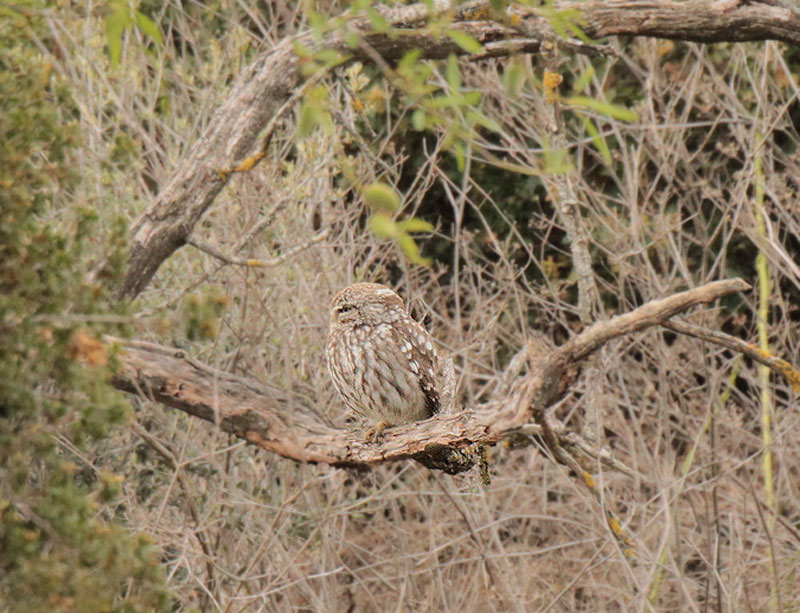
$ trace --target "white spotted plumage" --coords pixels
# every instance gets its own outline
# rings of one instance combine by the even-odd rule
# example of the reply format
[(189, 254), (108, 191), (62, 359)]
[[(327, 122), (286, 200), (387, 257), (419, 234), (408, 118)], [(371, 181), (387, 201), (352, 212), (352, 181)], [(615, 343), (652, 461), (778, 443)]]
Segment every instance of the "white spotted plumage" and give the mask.
[(440, 401), (434, 374), (438, 358), (433, 342), (425, 329), (408, 314), (400, 297), (386, 286), (369, 283), (357, 283), (339, 291), (333, 302), (326, 351), (329, 369), (335, 385), (346, 406), (363, 419), (374, 424), (394, 425), (425, 419), (439, 410)]

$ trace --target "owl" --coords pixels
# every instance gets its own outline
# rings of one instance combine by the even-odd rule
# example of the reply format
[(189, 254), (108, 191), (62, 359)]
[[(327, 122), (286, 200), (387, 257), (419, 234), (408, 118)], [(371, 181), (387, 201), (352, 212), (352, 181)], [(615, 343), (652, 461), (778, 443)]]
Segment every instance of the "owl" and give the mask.
[(334, 383), (345, 405), (371, 427), (370, 439), (380, 434), (385, 427), (427, 419), (440, 409), (440, 398), (436, 383), (438, 356), (431, 337), (421, 325), (411, 318), (398, 294), (384, 285), (372, 283), (356, 283), (341, 290), (332, 301), (326, 349), (328, 367)]

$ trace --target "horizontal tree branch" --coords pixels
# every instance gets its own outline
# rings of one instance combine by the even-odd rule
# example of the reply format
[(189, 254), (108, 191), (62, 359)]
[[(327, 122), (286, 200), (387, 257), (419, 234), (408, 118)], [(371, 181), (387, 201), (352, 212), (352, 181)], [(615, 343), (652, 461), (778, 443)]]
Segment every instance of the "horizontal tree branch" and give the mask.
[[(232, 176), (231, 169), (250, 169), (264, 157), (265, 143), (255, 150), (258, 136), (282, 114), (294, 107), (286, 102), (298, 96), (302, 82), (301, 63), (294, 50), (297, 43), (312, 51), (332, 49), (351, 59), (371, 63), (377, 56), (387, 63), (398, 59), (411, 49), (420, 49), (423, 58), (444, 58), (451, 53), (466, 54), (452, 39), (425, 29), (429, 13), (424, 4), (387, 9), (382, 9), (383, 17), (397, 29), (375, 32), (369, 19), (354, 17), (347, 27), (359, 36), (363, 44), (353, 49), (341, 33), (332, 33), (317, 43), (309, 32), (261, 52), (241, 75), (203, 133), (195, 141), (170, 180), (134, 226), (132, 245), (126, 273), (119, 291), (121, 297), (134, 298), (147, 286), (163, 261), (184, 244), (207, 209)], [(555, 0), (551, 8), (555, 11), (573, 11), (585, 33), (594, 38), (625, 35), (705, 42), (779, 40), (800, 45), (800, 13), (782, 0), (689, 0), (685, 1), (651, 0), (592, 0), (584, 2)], [(538, 51), (541, 40), (558, 38), (545, 17), (534, 9), (516, 17), (522, 22), (504, 19), (515, 27), (490, 20), (489, 0), (464, 4), (452, 13), (452, 29), (467, 33), (483, 45), (486, 51), (473, 57), (493, 57), (513, 53)], [(576, 44), (569, 48), (577, 52), (592, 53), (598, 50), (591, 45)], [(438, 11), (450, 4), (439, 0), (433, 4)], [(521, 37), (520, 31), (533, 35)]]
[(572, 10), (580, 13), (584, 21), (582, 27), (585, 33), (593, 38), (627, 35), (670, 39), (706, 43), (778, 40), (792, 44), (800, 44), (800, 7), (790, 2), (779, 4), (777, 0), (694, 0), (680, 1), (658, 0), (590, 0), (586, 2), (574, 1), (554, 2), (554, 10)]
[[(439, 414), (425, 421), (387, 429), (379, 442), (367, 441), (361, 431), (331, 427), (299, 394), (213, 369), (190, 358), (184, 351), (144, 342), (126, 342), (120, 355), (121, 367), (113, 379), (113, 385), (124, 391), (139, 394), (215, 424), (223, 430), (279, 455), (301, 462), (323, 463), (341, 466), (369, 466), (413, 457), (429, 466), (457, 471), (469, 467), (468, 460), (455, 470), (445, 452), (477, 443), (493, 443), (518, 430), (562, 397), (568, 391), (561, 384), (566, 373), (610, 340), (662, 323), (665, 319), (699, 304), (710, 302), (730, 293), (747, 290), (750, 286), (740, 279), (715, 282), (648, 303), (628, 313), (593, 325), (530, 366), (528, 373), (520, 377), (516, 391), (496, 410), (466, 410), (451, 414)], [(574, 440), (565, 439), (565, 444), (574, 446)]]

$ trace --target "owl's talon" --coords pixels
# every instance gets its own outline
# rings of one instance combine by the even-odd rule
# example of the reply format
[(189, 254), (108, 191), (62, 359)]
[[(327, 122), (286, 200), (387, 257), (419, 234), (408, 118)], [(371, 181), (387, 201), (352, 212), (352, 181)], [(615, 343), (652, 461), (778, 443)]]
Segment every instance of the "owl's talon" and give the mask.
[(365, 437), (367, 441), (372, 442), (376, 442), (379, 440), (383, 433), (389, 425), (385, 422), (382, 421), (372, 427), (368, 428), (365, 432)]

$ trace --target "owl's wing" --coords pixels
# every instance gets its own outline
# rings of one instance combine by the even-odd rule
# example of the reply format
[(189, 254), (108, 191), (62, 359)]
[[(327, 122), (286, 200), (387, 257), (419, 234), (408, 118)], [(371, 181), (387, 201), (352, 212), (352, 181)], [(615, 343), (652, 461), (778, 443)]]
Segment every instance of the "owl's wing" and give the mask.
[(402, 321), (402, 327), (405, 333), (402, 338), (398, 335), (395, 342), (403, 348), (403, 352), (409, 361), (409, 367), (417, 376), (420, 388), (423, 393), (426, 411), (429, 417), (441, 409), (441, 399), (437, 384), (436, 372), (438, 359), (436, 350), (431, 337), (423, 327), (409, 316)]

